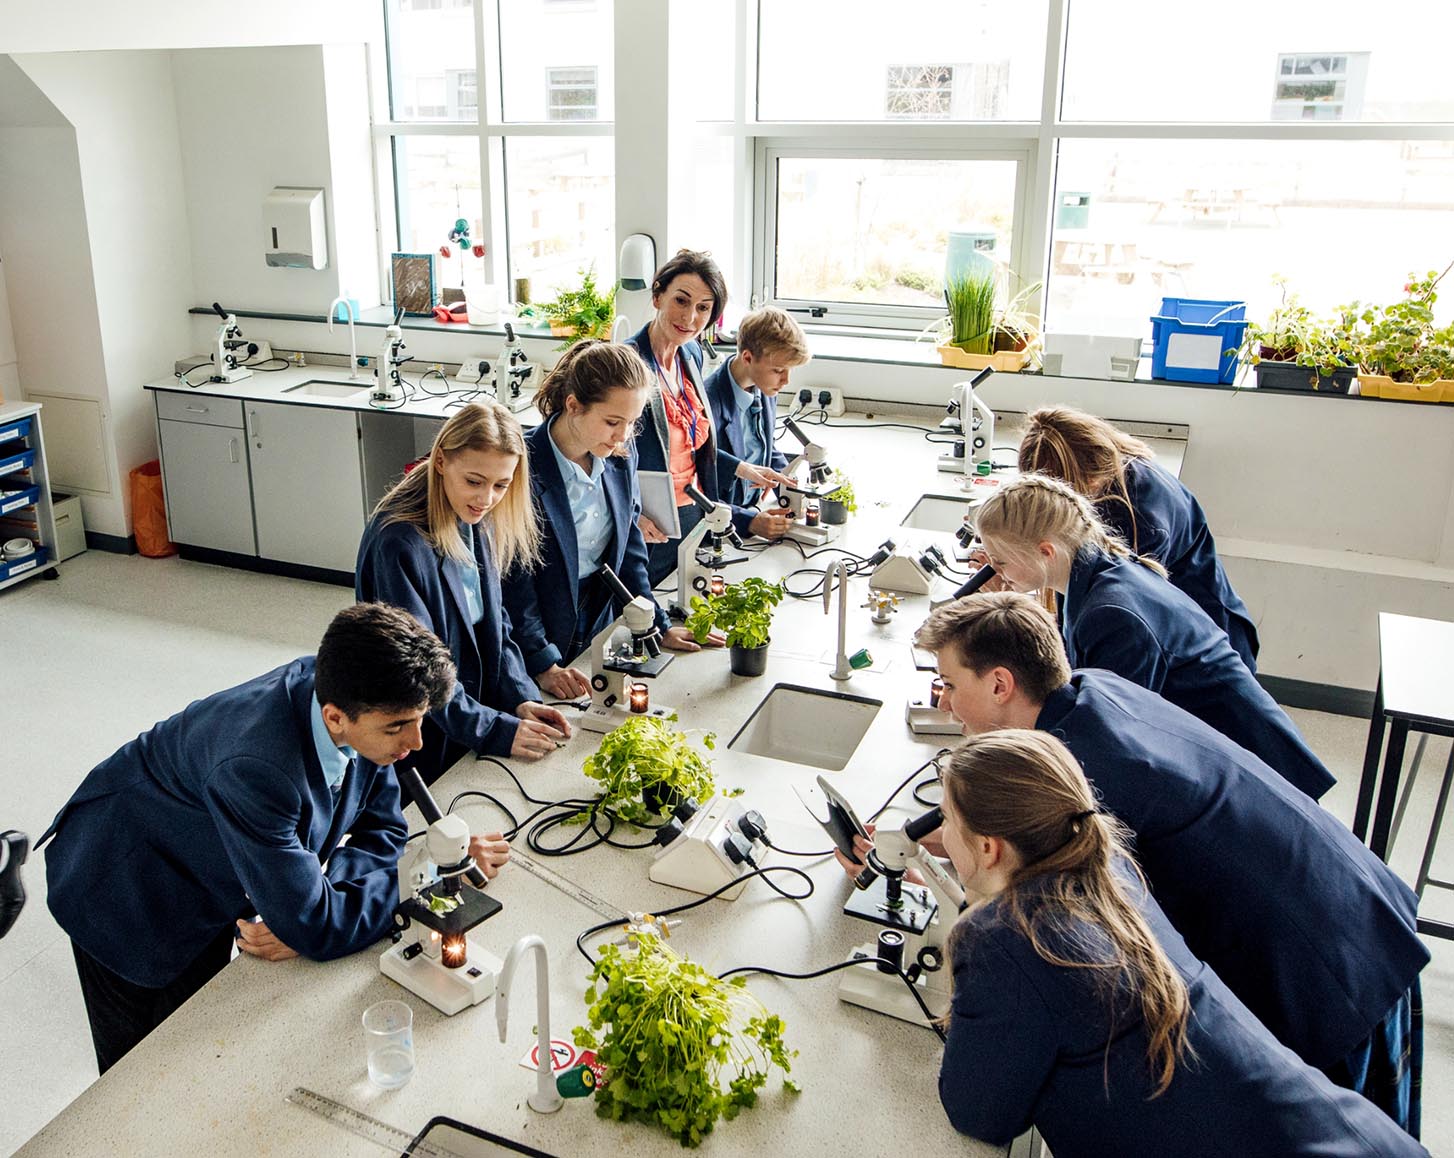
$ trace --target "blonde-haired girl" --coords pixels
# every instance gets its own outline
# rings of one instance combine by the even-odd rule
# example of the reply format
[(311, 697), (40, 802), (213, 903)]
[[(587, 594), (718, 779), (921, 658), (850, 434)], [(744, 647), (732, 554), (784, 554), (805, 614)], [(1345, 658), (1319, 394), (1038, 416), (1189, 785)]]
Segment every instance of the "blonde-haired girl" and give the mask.
[(1126, 850), (1120, 825), (1099, 810), (1090, 786), (1065, 745), (1045, 732), (1010, 729), (975, 736), (950, 755), (944, 772), (943, 843), (969, 895), (981, 902), (961, 917), (949, 939), (954, 989), (939, 1080), (941, 1102), (956, 1129), (999, 1146), (1034, 1125), (1058, 1158), (1085, 1156), (1297, 1156), (1416, 1155), (1426, 1152), (1369, 1101), (1335, 1085), (1284, 1047), (1189, 950), (1150, 895)]
[(439, 776), (467, 751), (536, 760), (554, 749), (556, 741), (569, 735), (569, 724), (558, 710), (542, 705), (512, 636), (510, 620), (501, 600), (500, 571), (517, 563), (529, 565), (537, 557), (539, 537), (531, 507), (528, 456), (520, 424), (504, 406), (491, 402), (464, 406), (442, 426), (427, 457), (390, 490), (378, 504), (361, 541), (356, 568), (356, 598), (393, 604), (409, 611), (448, 645), (460, 675), (450, 702), (427, 718), (417, 767), (427, 784)]
[(1245, 664), (1255, 673), (1258, 644), (1257, 630), (1244, 603), (1237, 595), (1221, 565), (1207, 520), (1195, 496), (1177, 479), (1156, 464), (1151, 448), (1100, 418), (1072, 408), (1055, 406), (1038, 408), (1030, 413), (1019, 452), (1020, 471), (1043, 473), (1062, 480), (1094, 503), (1099, 518), (1137, 553), (1154, 558), (1166, 567), (1171, 582), (1193, 599), (1226, 634)]
[(984, 503), (975, 523), (991, 565), (1012, 588), (1023, 591), (1052, 590), (1061, 596), (1062, 631), (1071, 668), (1104, 668), (1161, 695), (1250, 751), (1315, 800), (1335, 782), (1292, 723), (1233, 650), (1226, 634), (1189, 597), (1166, 581), (1164, 568), (1154, 560), (1136, 555), (1102, 523), (1088, 500), (1064, 483), (1044, 475), (1027, 474), (1013, 480)]

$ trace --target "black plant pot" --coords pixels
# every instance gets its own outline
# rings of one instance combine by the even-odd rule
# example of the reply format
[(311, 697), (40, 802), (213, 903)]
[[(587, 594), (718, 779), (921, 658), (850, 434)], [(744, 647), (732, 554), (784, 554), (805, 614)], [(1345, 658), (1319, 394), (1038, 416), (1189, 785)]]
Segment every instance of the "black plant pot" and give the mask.
[(1348, 394), (1356, 375), (1356, 367), (1340, 367), (1331, 375), (1320, 376), (1314, 368), (1300, 366), (1294, 362), (1263, 360), (1254, 366), (1258, 389), (1289, 392), (1308, 392), (1316, 390), (1321, 393)]
[(684, 798), (679, 790), (661, 783), (654, 783), (643, 786), (642, 793), (643, 803), (649, 812), (659, 816), (668, 814), (680, 804)]
[(820, 514), (822, 523), (826, 525), (845, 525), (848, 518), (848, 512), (844, 503), (830, 499), (821, 499), (820, 504)]
[(751, 648), (734, 645), (730, 647), (730, 669), (733, 674), (744, 676), (760, 676), (766, 671), (768, 644), (766, 643), (758, 647)]

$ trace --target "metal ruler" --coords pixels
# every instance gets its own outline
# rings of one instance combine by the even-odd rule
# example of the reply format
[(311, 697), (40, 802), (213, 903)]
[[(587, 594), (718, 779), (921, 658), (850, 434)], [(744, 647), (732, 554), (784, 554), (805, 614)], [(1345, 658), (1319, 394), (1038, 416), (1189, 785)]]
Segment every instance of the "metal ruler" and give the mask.
[(296, 1087), (287, 1097), (287, 1101), (310, 1111), (328, 1121), (397, 1155), (406, 1153), (434, 1158), (465, 1158), (456, 1151), (425, 1139), (415, 1142), (412, 1134), (303, 1087)]
[(518, 866), (547, 884), (596, 912), (608, 920), (630, 920), (630, 914), (619, 906), (610, 903), (581, 887), (517, 848), (511, 848), (509, 864)]

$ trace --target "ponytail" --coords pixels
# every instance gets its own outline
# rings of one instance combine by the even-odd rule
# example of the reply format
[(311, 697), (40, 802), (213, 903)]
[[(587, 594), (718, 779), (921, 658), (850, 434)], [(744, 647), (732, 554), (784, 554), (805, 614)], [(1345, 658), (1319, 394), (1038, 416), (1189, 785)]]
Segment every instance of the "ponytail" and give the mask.
[[(1178, 1064), (1188, 1054), (1187, 1029), (1190, 1007), (1186, 986), (1142, 916), (1131, 889), (1146, 891), (1146, 883), (1127, 850), (1130, 835), (1115, 818), (1099, 810), (1090, 785), (1072, 755), (1061, 742), (1045, 732), (1009, 729), (985, 733), (967, 741), (950, 755), (943, 777), (947, 823), (956, 823), (969, 832), (1001, 838), (1014, 847), (1022, 861), (996, 903), (1006, 923), (1026, 937), (1040, 958), (1057, 967), (1090, 970), (1111, 1019), (1107, 1042), (1107, 1066), (1118, 1006), (1128, 993), (1139, 1009), (1148, 1039), (1147, 1060), (1155, 1098), (1167, 1090)], [(1104, 938), (1089, 942), (1065, 934), (1077, 925), (1097, 929)], [(1117, 877), (1114, 865), (1127, 864), (1136, 878), (1129, 886)], [(971, 934), (972, 920), (962, 920), (955, 930), (954, 944)]]
[(549, 418), (563, 411), (568, 397), (575, 397), (580, 405), (587, 409), (605, 400), (614, 389), (647, 390), (651, 385), (650, 371), (634, 347), (587, 339), (575, 343), (564, 353), (544, 379), (535, 395), (535, 404), (542, 416)]

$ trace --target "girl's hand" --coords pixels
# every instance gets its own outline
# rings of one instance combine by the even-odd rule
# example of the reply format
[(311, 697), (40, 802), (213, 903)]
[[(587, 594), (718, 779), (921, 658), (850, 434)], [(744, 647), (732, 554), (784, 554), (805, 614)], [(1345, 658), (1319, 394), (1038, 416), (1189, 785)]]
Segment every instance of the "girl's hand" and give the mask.
[(638, 519), (638, 525), (646, 543), (664, 543), (669, 541), (668, 536), (663, 533), (650, 518), (642, 514)]
[[(989, 580), (978, 590), (986, 592), (1009, 591), (1013, 589), (1007, 581), (1001, 576), (997, 574)], [(989, 565), (988, 556), (982, 548), (976, 548), (970, 552), (967, 561), (976, 569)]]
[(518, 705), (515, 714), (523, 720), (527, 720), (543, 725), (554, 732), (556, 738), (564, 739), (571, 737), (571, 727), (565, 716), (558, 709), (532, 701)]
[(500, 831), (483, 835), (471, 835), (469, 853), (488, 880), (493, 880), (510, 858), (510, 847)]
[(511, 746), (510, 755), (514, 758), (529, 761), (538, 760), (555, 751), (560, 735), (555, 729), (528, 718), (522, 718)]
[(755, 465), (741, 461), (734, 472), (737, 478), (765, 490), (780, 486), (796, 486), (793, 478), (769, 467)]
[(682, 652), (693, 652), (701, 650), (702, 646), (718, 648), (725, 645), (725, 634), (713, 629), (702, 644), (698, 644), (693, 635), (687, 628), (681, 625), (674, 625), (662, 634), (662, 644), (666, 649)]
[(751, 520), (748, 529), (751, 534), (770, 540), (780, 539), (793, 525), (792, 515), (782, 508), (770, 508), (760, 512)]
[(590, 693), (589, 678), (577, 668), (562, 668), (559, 664), (555, 664), (534, 678), (540, 688), (553, 698), (562, 700), (577, 699)]
[(240, 951), (270, 961), (279, 961), (295, 957), (299, 954), (276, 937), (262, 919), (258, 917), (256, 921), (238, 920), (236, 939)]

